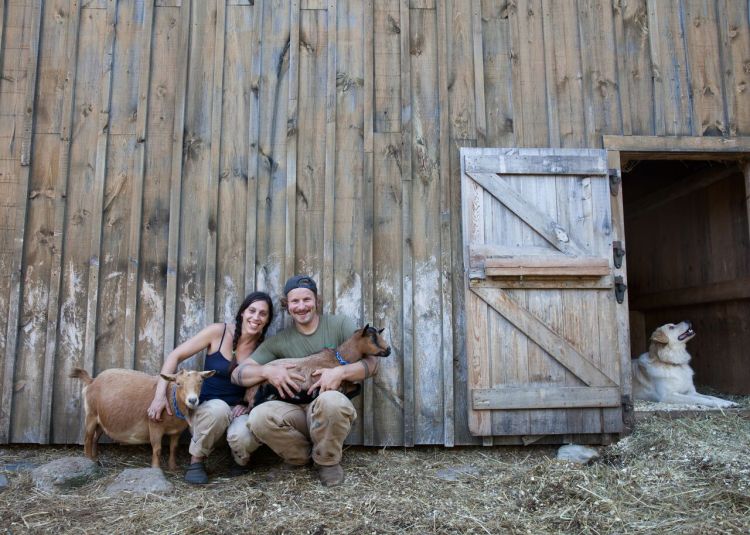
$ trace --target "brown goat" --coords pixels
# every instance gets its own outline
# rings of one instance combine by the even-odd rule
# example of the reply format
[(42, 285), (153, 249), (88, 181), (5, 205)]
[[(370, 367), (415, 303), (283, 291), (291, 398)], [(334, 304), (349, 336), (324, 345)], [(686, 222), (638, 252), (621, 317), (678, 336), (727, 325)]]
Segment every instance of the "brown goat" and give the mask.
[[(391, 350), (387, 342), (381, 335), (384, 329), (378, 330), (368, 324), (362, 329), (358, 330), (335, 350), (326, 348), (318, 353), (301, 358), (287, 358), (271, 361), (269, 365), (281, 365), (287, 363), (294, 363), (295, 367), (288, 369), (290, 373), (296, 372), (304, 377), (304, 381), (300, 384), (300, 391), (292, 398), (280, 398), (276, 388), (266, 382), (254, 386), (247, 389), (245, 399), (249, 400), (251, 408), (264, 402), (274, 399), (280, 399), (291, 403), (302, 404), (309, 403), (318, 396), (316, 392), (311, 396), (307, 394), (307, 390), (317, 381), (313, 376), (313, 372), (318, 369), (339, 367), (343, 363), (337, 358), (337, 354), (348, 364), (357, 362), (367, 356), (386, 357), (390, 355)], [(342, 384), (342, 390), (346, 393), (351, 386), (349, 382)]]
[(152, 447), (152, 467), (159, 468), (163, 436), (167, 434), (170, 438), (168, 467), (171, 471), (177, 469), (175, 454), (180, 434), (188, 427), (193, 412), (199, 404), (199, 396), (204, 378), (212, 376), (216, 371), (201, 372), (181, 370), (176, 374), (160, 374), (169, 384), (167, 390), (167, 399), (173, 414), (163, 413), (161, 422), (154, 422), (148, 418), (147, 411), (155, 395), (158, 377), (128, 369), (112, 369), (104, 371), (94, 379), (84, 369), (74, 368), (69, 377), (81, 379), (87, 385), (83, 387), (85, 417), (84, 454), (94, 461), (97, 457), (97, 442), (103, 431), (115, 441), (126, 444), (141, 444), (150, 443)]

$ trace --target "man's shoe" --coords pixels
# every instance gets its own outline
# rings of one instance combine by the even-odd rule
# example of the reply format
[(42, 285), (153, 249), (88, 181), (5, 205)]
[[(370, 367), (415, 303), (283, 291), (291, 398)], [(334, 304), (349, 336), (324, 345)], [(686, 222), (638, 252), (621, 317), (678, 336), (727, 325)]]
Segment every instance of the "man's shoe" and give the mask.
[(229, 462), (231, 463), (229, 468), (228, 475), (230, 477), (236, 477), (244, 475), (250, 472), (251, 469), (249, 465), (242, 466), (237, 463), (233, 459)]
[(329, 466), (325, 466), (317, 465), (318, 474), (321, 481), (324, 486), (333, 486), (340, 485), (344, 480), (344, 471), (340, 464)]
[(204, 466), (204, 462), (196, 462), (190, 464), (187, 469), (185, 475), (185, 481), (191, 484), (207, 484), (209, 480)]

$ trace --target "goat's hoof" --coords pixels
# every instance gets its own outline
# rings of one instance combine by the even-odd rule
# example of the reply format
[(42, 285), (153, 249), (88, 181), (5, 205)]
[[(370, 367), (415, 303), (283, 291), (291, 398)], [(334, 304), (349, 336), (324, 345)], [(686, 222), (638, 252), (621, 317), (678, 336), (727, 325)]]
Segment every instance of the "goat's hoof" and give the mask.
[(188, 467), (185, 474), (185, 481), (191, 484), (207, 484), (209, 480), (204, 466), (204, 462), (198, 462), (194, 463), (191, 463)]
[(333, 486), (340, 485), (344, 480), (344, 471), (340, 464), (329, 466), (325, 466), (317, 465), (318, 474), (322, 484), (325, 486)]

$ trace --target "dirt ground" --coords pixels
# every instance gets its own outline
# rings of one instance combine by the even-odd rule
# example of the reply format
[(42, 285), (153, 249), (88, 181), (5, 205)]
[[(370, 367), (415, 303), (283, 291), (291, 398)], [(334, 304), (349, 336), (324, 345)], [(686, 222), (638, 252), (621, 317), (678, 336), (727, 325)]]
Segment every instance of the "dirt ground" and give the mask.
[[(730, 414), (674, 419), (651, 417), (639, 422), (633, 434), (614, 445), (599, 448), (600, 457), (587, 467), (555, 461), (556, 447), (430, 448), (348, 448), (343, 461), (348, 479), (341, 488), (323, 488), (311, 468), (283, 472), (273, 454), (265, 453), (254, 459), (251, 472), (240, 477), (228, 478), (229, 450), (216, 452), (209, 461), (210, 485), (195, 488), (182, 482), (182, 471), (165, 475), (176, 486), (173, 495), (104, 497), (102, 491), (122, 469), (147, 467), (150, 454), (148, 447), (101, 446), (101, 478), (65, 495), (46, 494), (34, 488), (28, 471), (13, 471), (6, 468), (17, 463), (41, 464), (65, 456), (82, 454), (81, 447), (30, 447), (10, 446), (0, 449), (0, 475), (6, 475), (9, 485), (0, 492), (0, 533), (262, 533), (267, 534), (388, 533), (750, 533), (750, 420)], [(185, 451), (179, 461), (188, 462)]]

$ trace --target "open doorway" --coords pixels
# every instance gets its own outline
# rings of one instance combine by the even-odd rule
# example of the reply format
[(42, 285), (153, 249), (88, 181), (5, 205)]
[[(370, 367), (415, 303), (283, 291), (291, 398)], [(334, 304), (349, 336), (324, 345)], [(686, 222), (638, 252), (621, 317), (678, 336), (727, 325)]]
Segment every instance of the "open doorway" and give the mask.
[(750, 395), (750, 229), (747, 206), (748, 193), (741, 165), (735, 160), (623, 160), (622, 179), (626, 239), (627, 243), (628, 296), (630, 311), (631, 352), (635, 356), (647, 350), (648, 336), (659, 325), (687, 320), (692, 322), (697, 335), (689, 344), (696, 385), (706, 387), (718, 393)]

